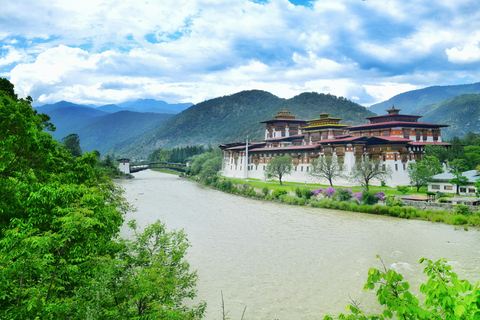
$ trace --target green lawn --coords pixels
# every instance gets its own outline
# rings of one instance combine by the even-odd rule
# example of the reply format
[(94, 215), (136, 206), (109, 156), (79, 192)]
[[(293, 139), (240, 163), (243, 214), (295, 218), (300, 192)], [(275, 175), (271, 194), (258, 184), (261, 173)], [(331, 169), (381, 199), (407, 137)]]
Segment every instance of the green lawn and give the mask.
[[(283, 181), (282, 185), (277, 181), (269, 180), (265, 181), (257, 179), (243, 179), (235, 178), (237, 179), (224, 178), (230, 180), (234, 183), (241, 184), (248, 184), (252, 187), (259, 188), (264, 188), (265, 186), (273, 190), (280, 189), (290, 191), (294, 191), (298, 187), (306, 187), (313, 190), (314, 189), (322, 188), (323, 189), (329, 187), (329, 185), (323, 184), (301, 183), (297, 182)], [(394, 195), (398, 196), (415, 195), (425, 195), (427, 191), (427, 187), (422, 187), (418, 193), (415, 188), (411, 188), (407, 194), (402, 194), (395, 188), (390, 187), (374, 186), (370, 186), (370, 191), (374, 192), (378, 192), (383, 191), (388, 196)], [(334, 188), (346, 188), (351, 190), (355, 193), (362, 191), (361, 186), (346, 187), (339, 185), (334, 185)]]

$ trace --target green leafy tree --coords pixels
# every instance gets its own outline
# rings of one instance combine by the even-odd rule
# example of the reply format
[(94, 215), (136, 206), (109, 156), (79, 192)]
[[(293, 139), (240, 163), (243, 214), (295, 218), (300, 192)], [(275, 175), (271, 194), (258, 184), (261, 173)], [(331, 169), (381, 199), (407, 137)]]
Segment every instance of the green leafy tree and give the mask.
[[(167, 264), (156, 263), (158, 255), (142, 256), (143, 261), (152, 260), (132, 271), (128, 265), (142, 254), (138, 242), (128, 242), (116, 241), (123, 222), (123, 215), (131, 208), (122, 196), (122, 191), (98, 169), (96, 154), (87, 152), (79, 158), (74, 157), (48, 133), (44, 132), (45, 125), (42, 118), (34, 112), (28, 102), (21, 99), (17, 101), (0, 91), (0, 319), (7, 319), (131, 319), (129, 313), (133, 307), (140, 307), (152, 319), (166, 319), (165, 312), (181, 312), (183, 317), (169, 317), (177, 319), (193, 319), (196, 313), (182, 308), (178, 302), (180, 296), (186, 298), (192, 294), (187, 279), (195, 281), (196, 277), (185, 271), (180, 248), (184, 248), (183, 237), (163, 234), (172, 241), (162, 248)], [(122, 271), (145, 273), (145, 278), (139, 278), (143, 286), (135, 287), (133, 282), (128, 296), (122, 296), (117, 286), (127, 275), (117, 276)], [(147, 274), (161, 268), (154, 276), (161, 276), (169, 286), (161, 287), (158, 282), (149, 286), (146, 282)], [(129, 305), (115, 303), (121, 298), (129, 298)], [(149, 240), (158, 239), (155, 227)], [(148, 307), (144, 307), (142, 297), (149, 297)], [(178, 276), (178, 286), (171, 283)], [(94, 316), (95, 312), (101, 312), (102, 316)], [(157, 299), (160, 289), (162, 298)], [(97, 301), (96, 308), (91, 307)]]
[(407, 170), (410, 179), (410, 183), (417, 188), (417, 193), (421, 187), (426, 185), (430, 181), (432, 180), (432, 176), (434, 175), (433, 171), (429, 168), (428, 164), (425, 160), (421, 160), (413, 163), (409, 163)]
[(394, 316), (398, 319), (414, 319), (425, 320), (436, 319), (463, 320), (480, 318), (480, 306), (479, 302), (480, 290), (478, 283), (474, 286), (467, 280), (461, 280), (443, 258), (435, 262), (422, 258), (419, 262), (425, 264), (424, 273), (429, 277), (426, 283), (420, 285), (419, 291), (424, 297), (420, 299), (410, 291), (410, 286), (402, 275), (393, 270), (387, 270), (384, 264), (383, 271), (372, 267), (368, 272), (367, 283), (363, 286), (364, 291), (376, 289), (377, 300), (385, 309), (379, 314), (369, 314), (361, 309), (359, 305), (354, 302), (347, 307), (351, 314), (341, 314), (336, 317), (325, 315), (324, 320), (342, 319), (377, 320), (390, 319)]
[(476, 189), (475, 192), (475, 193), (477, 197), (480, 197), (480, 178), (479, 178), (475, 181), (474, 185)]
[(463, 186), (467, 185), (468, 181), (466, 177), (462, 175), (462, 172), (466, 170), (467, 168), (467, 164), (465, 160), (463, 159), (455, 159), (448, 164), (448, 171), (454, 175), (454, 178), (449, 181), (452, 184), (456, 185), (456, 194), (459, 195), (459, 190), (461, 186)]
[(218, 173), (222, 168), (222, 156), (220, 155), (215, 155), (215, 156), (209, 159), (203, 164), (202, 169), (200, 173), (200, 176), (205, 178), (206, 177), (217, 175)]
[(447, 148), (443, 146), (433, 145), (428, 145), (428, 144), (425, 146), (426, 156), (432, 156), (438, 159), (441, 164), (446, 163), (451, 157), (450, 152)]
[(82, 150), (80, 144), (80, 139), (78, 135), (74, 133), (73, 134), (69, 134), (68, 136), (62, 138), (61, 141), (65, 148), (71, 152), (72, 156), (77, 157), (81, 157), (82, 155)]
[(289, 155), (283, 155), (285, 156), (273, 157), (267, 165), (265, 170), (265, 174), (266, 178), (272, 178), (274, 177), (279, 179), (280, 185), (282, 185), (282, 178), (286, 175), (290, 174), (293, 168), (292, 159)]
[(19, 99), (18, 98), (14, 90), (14, 86), (8, 79), (4, 78), (0, 78), (0, 91), (3, 91), (5, 95), (6, 95), (15, 100)]
[(360, 184), (368, 192), (370, 183), (373, 179), (382, 180), (387, 180), (391, 177), (392, 173), (392, 169), (387, 165), (384, 169), (380, 163), (380, 160), (373, 160), (365, 159), (364, 161), (358, 162), (354, 165), (351, 171), (350, 175), (350, 179), (354, 182)]
[(131, 221), (127, 224), (134, 232), (132, 239), (121, 239), (116, 243), (117, 247), (116, 254), (109, 258), (96, 260), (94, 265), (101, 276), (96, 278), (92, 278), (90, 285), (77, 291), (80, 300), (85, 302), (77, 312), (83, 318), (103, 319), (200, 319), (204, 313), (206, 306), (204, 302), (196, 306), (188, 307), (184, 306), (184, 301), (190, 300), (196, 296), (195, 287), (197, 276), (196, 272), (190, 272), (190, 267), (185, 257), (189, 244), (184, 231), (167, 231), (165, 225), (158, 221), (139, 232), (138, 227), (135, 221)]
[(327, 156), (314, 160), (312, 164), (311, 171), (309, 171), (309, 175), (319, 180), (325, 179), (329, 182), (330, 186), (334, 187), (333, 186), (333, 180), (340, 178), (344, 176), (343, 172), (342, 165), (335, 159), (331, 156)]

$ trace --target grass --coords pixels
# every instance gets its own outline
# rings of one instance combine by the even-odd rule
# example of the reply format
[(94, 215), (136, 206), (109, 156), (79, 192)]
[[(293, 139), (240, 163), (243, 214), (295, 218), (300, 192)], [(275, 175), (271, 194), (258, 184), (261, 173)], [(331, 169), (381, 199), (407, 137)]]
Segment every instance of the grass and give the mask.
[[(226, 179), (230, 179), (231, 183), (240, 184), (247, 184), (255, 188), (264, 188), (265, 186), (273, 190), (278, 190), (294, 191), (296, 187), (306, 187), (310, 189), (316, 189), (320, 188), (324, 189), (330, 186), (326, 184), (302, 183), (285, 181), (284, 180), (282, 186), (278, 181), (270, 180), (264, 181), (257, 179), (232, 179), (223, 177)], [(395, 188), (384, 186), (386, 187), (378, 186), (370, 186), (370, 191), (377, 193), (381, 191), (385, 192), (386, 196), (390, 196), (394, 195), (403, 197), (409, 195), (425, 195), (427, 191), (427, 187), (421, 187), (418, 193), (415, 188), (411, 188), (408, 193), (404, 194), (401, 193)], [(355, 193), (361, 192), (363, 187), (357, 186), (349, 187), (338, 185), (334, 185), (334, 188), (347, 188), (351, 190)]]

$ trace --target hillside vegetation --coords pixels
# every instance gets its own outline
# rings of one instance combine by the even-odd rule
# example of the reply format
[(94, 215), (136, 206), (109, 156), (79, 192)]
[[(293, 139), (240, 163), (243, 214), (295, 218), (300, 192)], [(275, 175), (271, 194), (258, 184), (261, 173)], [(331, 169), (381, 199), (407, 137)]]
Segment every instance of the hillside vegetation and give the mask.
[(425, 106), (415, 111), (414, 114), (423, 115), (423, 117), (419, 121), (431, 123), (449, 124), (449, 127), (442, 129), (442, 136), (446, 139), (450, 139), (454, 136), (464, 137), (469, 132), (480, 133), (480, 94), (464, 94), (441, 102)]
[(443, 101), (464, 94), (476, 94), (480, 93), (480, 83), (473, 83), (475, 84), (470, 84), (447, 86), (433, 86), (422, 89), (405, 92), (395, 96), (390, 99), (383, 102), (372, 105), (369, 110), (380, 115), (385, 114), (385, 110), (390, 109), (394, 104), (396, 108), (402, 109), (402, 113), (409, 114), (422, 107)]
[(362, 106), (343, 98), (339, 98), (330, 94), (304, 93), (290, 99), (283, 99), (265, 91), (251, 90), (209, 100), (195, 105), (175, 116), (157, 129), (139, 139), (129, 148), (123, 148), (117, 151), (125, 155), (145, 155), (158, 148), (167, 148), (179, 146), (211, 143), (213, 145), (246, 140), (247, 136), (252, 141), (263, 141), (265, 126), (258, 122), (271, 119), (284, 108), (296, 115), (298, 119), (316, 119), (321, 112), (330, 112), (331, 116), (344, 118), (344, 124), (355, 124), (366, 123), (365, 117), (375, 115)]

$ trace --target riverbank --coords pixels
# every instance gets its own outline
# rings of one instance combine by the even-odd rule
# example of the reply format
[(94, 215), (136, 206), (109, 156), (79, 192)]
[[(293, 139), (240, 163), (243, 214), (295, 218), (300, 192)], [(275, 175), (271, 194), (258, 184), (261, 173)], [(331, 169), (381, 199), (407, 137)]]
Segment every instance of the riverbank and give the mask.
[[(272, 185), (266, 185), (262, 188), (252, 186), (250, 181), (239, 181), (239, 179), (232, 179), (214, 176), (206, 179), (201, 179), (197, 177), (188, 177), (191, 179), (205, 185), (225, 192), (261, 200), (272, 201), (293, 205), (306, 206), (317, 208), (322, 208), (390, 216), (405, 219), (414, 219), (435, 222), (442, 222), (449, 225), (464, 226), (464, 230), (468, 230), (468, 226), (480, 226), (480, 211), (474, 210), (475, 207), (463, 205), (449, 206), (453, 211), (449, 212), (438, 208), (422, 209), (416, 208), (411, 205), (407, 206), (400, 200), (387, 196), (386, 192), (380, 191), (373, 196), (383, 193), (379, 202), (374, 204), (368, 204), (361, 200), (358, 194), (348, 189), (339, 187), (330, 189), (330, 194), (323, 193), (327, 188), (317, 195), (310, 192), (313, 191), (306, 186), (301, 187), (301, 184), (290, 186), (281, 185), (276, 188)], [(345, 189), (352, 193), (350, 199), (334, 197), (337, 191), (343, 190), (343, 194), (346, 195)]]

